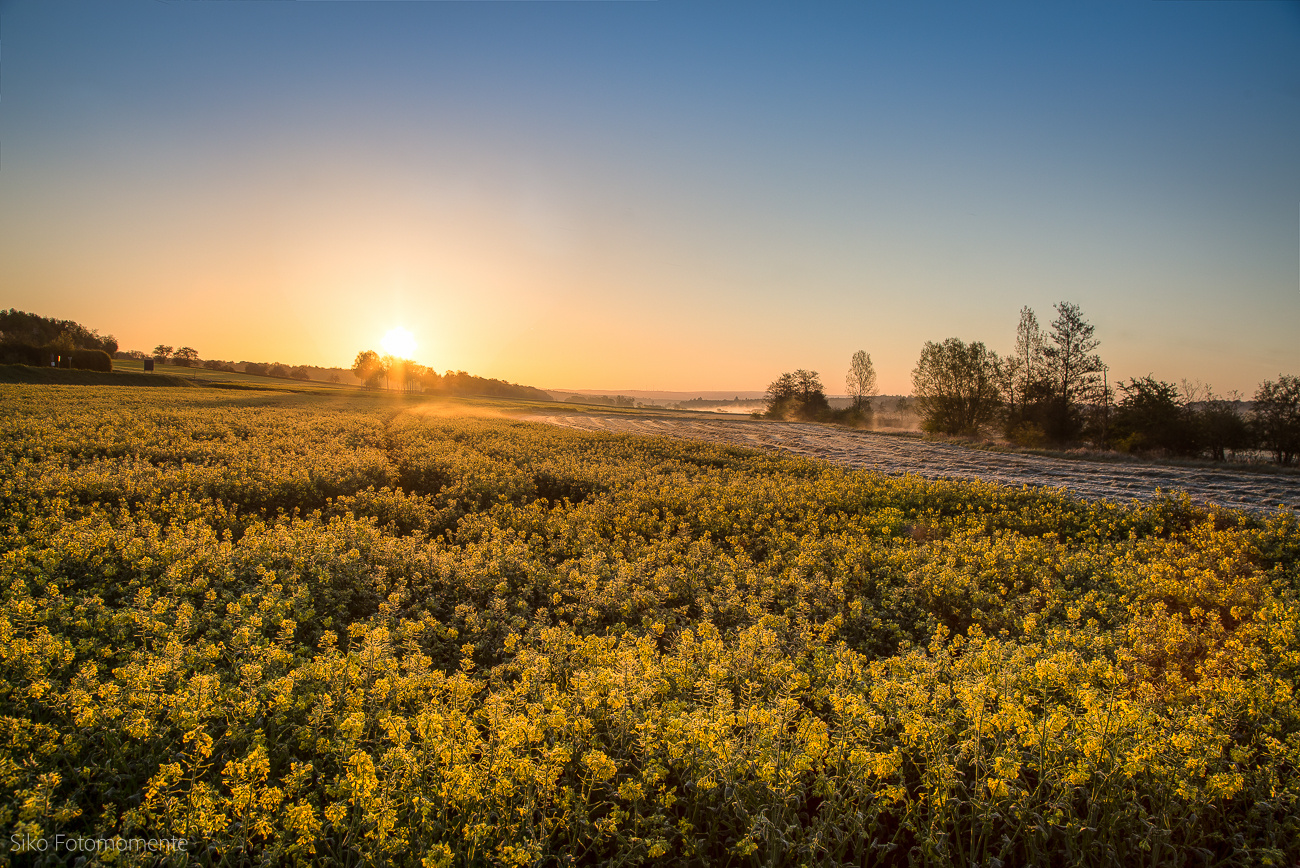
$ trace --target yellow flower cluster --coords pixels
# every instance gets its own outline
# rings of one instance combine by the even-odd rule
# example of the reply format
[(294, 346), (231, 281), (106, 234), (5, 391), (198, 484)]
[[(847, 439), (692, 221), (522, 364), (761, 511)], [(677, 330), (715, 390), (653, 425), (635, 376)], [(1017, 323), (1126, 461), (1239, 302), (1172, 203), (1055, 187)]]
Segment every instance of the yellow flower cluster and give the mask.
[(1150, 505), (1087, 504), (1062, 493), (878, 475), (717, 445), (575, 432), (502, 419), (452, 415), (381, 395), (329, 397), (190, 389), (0, 386), (0, 853), (0, 864), (29, 863), (8, 842), (63, 835), (186, 839), (187, 855), (96, 854), (103, 863), (501, 865), (686, 863), (695, 865), (986, 864), (1295, 864), (1300, 858), (1300, 526), (1289, 512), (1258, 519), (1170, 497)]

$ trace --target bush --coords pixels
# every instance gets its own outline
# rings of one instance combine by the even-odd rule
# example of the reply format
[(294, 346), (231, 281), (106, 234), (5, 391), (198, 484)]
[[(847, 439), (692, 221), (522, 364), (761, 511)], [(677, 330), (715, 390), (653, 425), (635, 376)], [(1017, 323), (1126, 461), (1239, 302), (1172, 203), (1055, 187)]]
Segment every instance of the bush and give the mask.
[(983, 427), (993, 421), (1002, 400), (998, 385), (1001, 367), (998, 356), (979, 342), (968, 344), (951, 337), (941, 344), (927, 341), (912, 376), (915, 396), (924, 418), (922, 426), (928, 432), (951, 434), (978, 434)]
[(1199, 451), (1198, 433), (1195, 416), (1180, 401), (1177, 387), (1172, 384), (1158, 381), (1149, 375), (1119, 386), (1126, 395), (1115, 412), (1112, 429), (1118, 447), (1123, 451), (1158, 450), (1180, 455), (1196, 455)]
[(43, 347), (20, 343), (5, 343), (0, 345), (0, 363), (47, 367), (51, 360), (51, 353)]
[(1258, 390), (1254, 398), (1253, 423), (1262, 446), (1273, 453), (1278, 464), (1289, 466), (1300, 453), (1300, 377), (1281, 375), (1277, 382), (1265, 381)]
[(106, 351), (100, 350), (79, 349), (72, 352), (71, 357), (71, 367), (75, 369), (109, 372), (113, 370), (112, 359)]
[(1228, 452), (1237, 452), (1249, 448), (1252, 444), (1249, 427), (1238, 406), (1238, 402), (1215, 398), (1200, 403), (1194, 411), (1203, 447), (1214, 461), (1224, 461)]
[(765, 417), (790, 421), (815, 421), (828, 419), (830, 410), (818, 372), (800, 369), (792, 373), (786, 372), (767, 387)]

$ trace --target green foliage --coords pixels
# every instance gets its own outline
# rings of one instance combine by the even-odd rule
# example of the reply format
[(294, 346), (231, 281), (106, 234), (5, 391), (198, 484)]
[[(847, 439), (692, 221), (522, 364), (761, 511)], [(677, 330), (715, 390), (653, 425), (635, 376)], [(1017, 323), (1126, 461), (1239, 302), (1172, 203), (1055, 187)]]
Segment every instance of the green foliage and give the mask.
[(103, 350), (93, 349), (95, 350), (74, 350), (71, 355), (71, 367), (75, 369), (108, 372), (113, 370), (112, 358)]
[(999, 386), (1001, 367), (997, 355), (979, 342), (968, 344), (951, 337), (940, 344), (927, 341), (912, 375), (914, 393), (924, 418), (923, 427), (928, 431), (950, 434), (976, 434), (993, 420), (1001, 402)]
[(0, 388), (0, 822), (5, 835), (183, 836), (197, 864), (408, 865), (715, 864), (762, 865), (1294, 864), (1300, 857), (1300, 657), (1300, 527), (1290, 512), (1258, 520), (1172, 498), (1144, 506), (1081, 502), (1055, 492), (881, 475), (711, 444), (583, 433), (507, 420), (443, 416), (447, 404), (352, 396), (13, 386)]
[(22, 346), (47, 349), (52, 352), (65, 352), (75, 349), (98, 349), (113, 355), (119, 348), (116, 339), (112, 335), (104, 336), (73, 321), (43, 317), (11, 308), (7, 310), (0, 310), (0, 346)]

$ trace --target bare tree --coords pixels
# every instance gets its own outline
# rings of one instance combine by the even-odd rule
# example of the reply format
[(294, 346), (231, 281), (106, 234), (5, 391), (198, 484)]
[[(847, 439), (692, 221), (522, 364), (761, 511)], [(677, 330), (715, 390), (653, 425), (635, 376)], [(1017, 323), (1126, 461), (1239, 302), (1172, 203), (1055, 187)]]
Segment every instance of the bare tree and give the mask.
[(1012, 356), (1004, 360), (1004, 377), (1007, 390), (1006, 398), (1014, 413), (1017, 405), (1024, 406), (1032, 384), (1042, 380), (1044, 372), (1044, 337), (1035, 313), (1030, 307), (1024, 305), (1021, 309), (1017, 330), (1015, 350)]
[(877, 384), (877, 377), (869, 354), (863, 350), (859, 350), (852, 356), (850, 366), (846, 378), (846, 388), (848, 393), (854, 400), (854, 409), (861, 410), (864, 398), (870, 398), (876, 394)]

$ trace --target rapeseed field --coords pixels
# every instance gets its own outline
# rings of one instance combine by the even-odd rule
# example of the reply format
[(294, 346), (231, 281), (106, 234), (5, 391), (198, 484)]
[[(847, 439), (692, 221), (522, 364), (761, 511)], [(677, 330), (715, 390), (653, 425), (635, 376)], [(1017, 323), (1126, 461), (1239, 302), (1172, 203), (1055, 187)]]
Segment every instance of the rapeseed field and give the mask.
[[(1256, 518), (1171, 497), (1147, 505), (1082, 502), (1063, 493), (879, 475), (712, 444), (577, 432), (500, 418), (428, 412), (420, 399), (97, 387), (0, 386), (0, 860), (6, 864), (397, 865), (425, 866), (696, 865), (1295, 865), (1300, 859), (1300, 528), (1292, 512)], [(128, 842), (172, 841), (151, 850)]]

